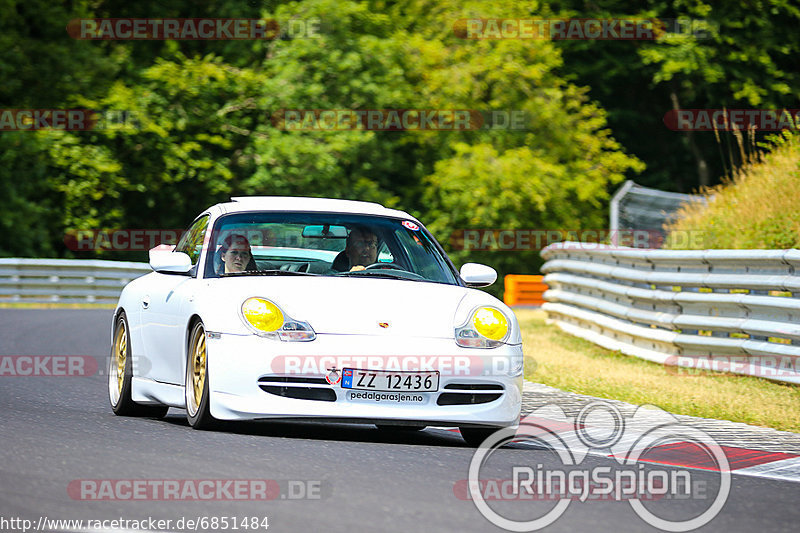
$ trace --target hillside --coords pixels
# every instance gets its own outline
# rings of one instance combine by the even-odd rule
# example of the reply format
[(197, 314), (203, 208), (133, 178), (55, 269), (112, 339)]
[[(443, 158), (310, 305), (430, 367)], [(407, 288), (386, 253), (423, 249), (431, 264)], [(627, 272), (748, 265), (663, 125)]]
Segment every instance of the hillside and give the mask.
[[(678, 213), (678, 219), (666, 229), (670, 231), (665, 248), (722, 249), (771, 249), (800, 248), (800, 138), (787, 133), (776, 141), (773, 149), (758, 161), (742, 168), (733, 179), (716, 187), (706, 189), (703, 193), (708, 201), (707, 206), (699, 202), (685, 205)], [(692, 233), (695, 238), (685, 238)]]

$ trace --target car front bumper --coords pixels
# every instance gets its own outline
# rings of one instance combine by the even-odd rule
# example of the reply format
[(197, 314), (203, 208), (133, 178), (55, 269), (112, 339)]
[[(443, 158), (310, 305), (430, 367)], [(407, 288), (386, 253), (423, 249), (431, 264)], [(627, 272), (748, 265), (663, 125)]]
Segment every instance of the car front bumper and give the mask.
[[(212, 334), (207, 340), (208, 358), (208, 375), (212, 416), (221, 420), (240, 420), (272, 418), (316, 418), (368, 423), (415, 422), (431, 425), (507, 427), (517, 423), (520, 415), (522, 391), (522, 345), (505, 345), (492, 349), (470, 349), (457, 346), (452, 339), (320, 334), (311, 342), (283, 342), (251, 335)], [(344, 368), (408, 371), (439, 370), (440, 376), (438, 392), (401, 392), (357, 391), (342, 388), (341, 383), (306, 385), (295, 381), (316, 378), (317, 383), (335, 366), (340, 372)], [(324, 401), (287, 397), (264, 391), (258, 382), (285, 375), (296, 382), (286, 387), (308, 386), (326, 390), (336, 400)], [(475, 399), (492, 392), (492, 402), (443, 405), (442, 396), (468, 398), (469, 391)]]

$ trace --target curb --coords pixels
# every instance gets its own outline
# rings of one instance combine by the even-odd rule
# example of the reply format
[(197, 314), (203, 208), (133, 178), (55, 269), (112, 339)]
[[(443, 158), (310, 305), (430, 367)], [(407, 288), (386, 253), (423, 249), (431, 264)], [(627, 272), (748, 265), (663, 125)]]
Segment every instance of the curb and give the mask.
[[(680, 425), (700, 430), (710, 437), (721, 447), (729, 461), (731, 473), (800, 482), (800, 434), (727, 421), (672, 414)], [(624, 417), (630, 417), (639, 409), (637, 421), (658, 425), (663, 421), (664, 411), (654, 410), (650, 416), (636, 405), (616, 400), (603, 399), (564, 391), (538, 383), (525, 381), (523, 389), (522, 418), (542, 407), (556, 405), (568, 417), (576, 417), (584, 407), (594, 402), (600, 401), (619, 410)], [(705, 464), (706, 456), (699, 450), (693, 451), (687, 442), (679, 442), (663, 446), (656, 458), (647, 461), (703, 469), (715, 469)], [(575, 426), (553, 419), (537, 418), (535, 423), (547, 427), (566, 442), (575, 442), (578, 438)], [(609, 455), (595, 452), (591, 455)], [(634, 428), (634, 440), (637, 435)]]

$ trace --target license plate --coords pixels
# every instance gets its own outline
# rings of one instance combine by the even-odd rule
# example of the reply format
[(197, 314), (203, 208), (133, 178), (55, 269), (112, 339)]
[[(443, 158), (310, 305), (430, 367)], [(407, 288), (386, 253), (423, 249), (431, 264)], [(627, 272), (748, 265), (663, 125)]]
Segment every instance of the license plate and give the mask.
[(351, 369), (343, 368), (342, 388), (363, 390), (413, 392), (437, 392), (439, 383), (439, 371), (418, 372)]

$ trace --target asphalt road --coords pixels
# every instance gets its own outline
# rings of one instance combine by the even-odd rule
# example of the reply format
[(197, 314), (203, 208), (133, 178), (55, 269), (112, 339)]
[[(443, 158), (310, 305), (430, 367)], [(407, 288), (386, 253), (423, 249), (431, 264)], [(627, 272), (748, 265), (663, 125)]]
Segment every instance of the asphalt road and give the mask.
[[(115, 417), (108, 404), (104, 369), (110, 342), (110, 310), (56, 310), (0, 309), (0, 355), (87, 355), (96, 357), (101, 371), (89, 377), (0, 376), (0, 531), (21, 531), (20, 524), (9, 519), (27, 519), (37, 526), (40, 519), (127, 520), (157, 519), (172, 520), (170, 531), (180, 531), (177, 520), (218, 517), (234, 518), (268, 517), (269, 531), (503, 531), (481, 515), (471, 501), (458, 498), (454, 489), (460, 480), (465, 480), (473, 450), (464, 445), (457, 433), (435, 430), (412, 434), (388, 433), (369, 426), (277, 422), (236, 424), (216, 433), (189, 429), (182, 410), (172, 409), (164, 420)], [(269, 501), (172, 501), (132, 500), (94, 501), (81, 498), (80, 491), (73, 490), (81, 480), (249, 480), (275, 480), (282, 493)], [(797, 531), (800, 484), (733, 475), (730, 495), (721, 512), (702, 531)], [(636, 515), (627, 501), (572, 501), (565, 513), (545, 531), (641, 531), (658, 530)], [(508, 478), (514, 465), (557, 469), (559, 462), (551, 451), (511, 447), (492, 454), (484, 477)], [(687, 499), (664, 499), (646, 504), (655, 514), (674, 520), (700, 514), (714, 495), (698, 493)], [(493, 502), (492, 507), (508, 518), (529, 520), (543, 515), (554, 502)], [(716, 472), (692, 471), (692, 480), (713, 493), (720, 477)], [(580, 467), (616, 466), (615, 460), (589, 456)], [(312, 498), (298, 498), (302, 487), (311, 492)]]

